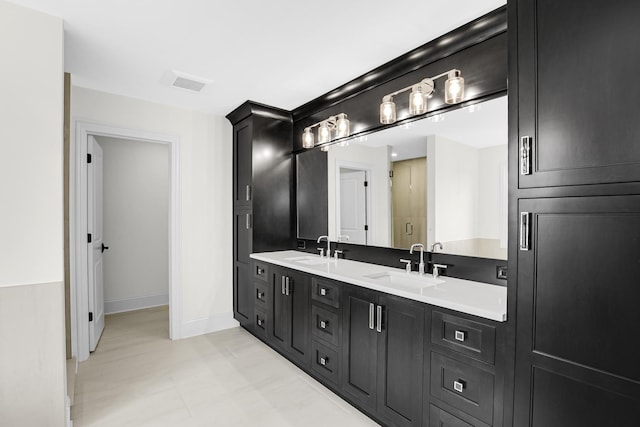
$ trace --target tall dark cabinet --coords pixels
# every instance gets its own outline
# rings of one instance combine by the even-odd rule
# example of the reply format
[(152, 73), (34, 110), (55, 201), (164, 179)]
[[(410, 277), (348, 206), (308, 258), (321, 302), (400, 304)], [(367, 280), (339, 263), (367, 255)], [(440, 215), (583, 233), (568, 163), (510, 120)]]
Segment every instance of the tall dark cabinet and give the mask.
[(640, 332), (640, 312), (637, 308), (640, 292), (640, 122), (635, 117), (640, 111), (640, 86), (628, 80), (640, 71), (640, 59), (629, 43), (640, 38), (640, 2), (635, 0), (591, 1), (517, 0), (509, 3), (510, 77), (509, 97), (510, 111), (510, 151), (511, 225), (509, 302), (517, 306), (513, 426), (555, 427), (636, 426), (640, 417), (640, 347), (636, 342)]
[(250, 271), (250, 262), (249, 255), (253, 252), (259, 252), (288, 249), (291, 245), (293, 209), (292, 128), (292, 120), (289, 112), (260, 104), (247, 101), (225, 117), (233, 124), (233, 178), (234, 218), (233, 227), (234, 245), (233, 249), (234, 287), (233, 297), (234, 317), (244, 326), (253, 329), (255, 325), (254, 317), (255, 291), (252, 281), (255, 272)]

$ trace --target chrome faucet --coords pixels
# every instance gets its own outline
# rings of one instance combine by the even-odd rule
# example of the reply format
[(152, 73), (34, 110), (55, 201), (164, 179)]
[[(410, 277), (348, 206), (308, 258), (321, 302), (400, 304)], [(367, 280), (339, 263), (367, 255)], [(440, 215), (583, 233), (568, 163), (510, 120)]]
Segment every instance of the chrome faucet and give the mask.
[(410, 254), (413, 254), (416, 247), (420, 249), (420, 255), (419, 272), (420, 276), (424, 275), (425, 271), (424, 254), (424, 246), (423, 244), (417, 243), (418, 244), (413, 244), (410, 249)]
[[(330, 241), (328, 236), (326, 235), (322, 235), (317, 239), (317, 243), (320, 243), (322, 239), (326, 239), (327, 243), (327, 246), (326, 255), (328, 259), (330, 256)], [(323, 253), (321, 252), (320, 254), (322, 258), (323, 257)], [(321, 250), (321, 248), (318, 248), (318, 250)]]
[(438, 248), (439, 246), (440, 250), (443, 250), (443, 246), (441, 242), (436, 242), (431, 245), (431, 251), (432, 253), (435, 252), (437, 246)]

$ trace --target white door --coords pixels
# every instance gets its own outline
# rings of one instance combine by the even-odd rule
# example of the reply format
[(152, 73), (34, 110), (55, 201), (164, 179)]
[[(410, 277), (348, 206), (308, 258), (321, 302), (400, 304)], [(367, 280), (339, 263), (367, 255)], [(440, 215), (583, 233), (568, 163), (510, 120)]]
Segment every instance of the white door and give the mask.
[(363, 244), (367, 244), (367, 215), (366, 208), (367, 204), (366, 197), (366, 172), (361, 170), (354, 170), (348, 169), (340, 171), (340, 234), (349, 236), (348, 243)]
[(89, 330), (90, 352), (95, 350), (104, 328), (104, 306), (103, 283), (103, 252), (105, 248), (103, 240), (103, 154), (101, 148), (93, 136), (88, 136), (88, 152), (91, 157), (91, 161), (88, 165), (88, 233), (92, 236), (89, 245), (88, 257), (89, 313)]

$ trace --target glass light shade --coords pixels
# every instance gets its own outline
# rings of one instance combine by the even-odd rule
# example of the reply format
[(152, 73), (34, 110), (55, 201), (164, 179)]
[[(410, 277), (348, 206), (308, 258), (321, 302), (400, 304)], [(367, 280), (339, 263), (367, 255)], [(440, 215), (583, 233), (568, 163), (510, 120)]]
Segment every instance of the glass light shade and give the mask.
[(445, 83), (445, 102), (448, 104), (453, 104), (458, 103), (462, 101), (464, 96), (464, 78), (460, 77), (460, 71), (456, 70), (450, 72), (447, 80)]
[(336, 123), (336, 138), (340, 138), (347, 137), (350, 135), (350, 123), (349, 121), (344, 114), (340, 114), (338, 119)]
[(303, 133), (302, 138), (302, 144), (303, 148), (308, 149), (313, 148), (314, 146), (314, 136), (310, 129), (311, 128), (306, 128)]
[(409, 114), (414, 115), (425, 114), (427, 107), (427, 95), (426, 93), (421, 85), (415, 85), (412, 89), (409, 98)]
[(384, 100), (384, 98), (380, 106), (380, 122), (383, 124), (393, 124), (396, 120), (396, 106), (394, 102), (390, 99)]
[(325, 143), (330, 141), (331, 139), (331, 131), (327, 123), (323, 122), (324, 123), (321, 123), (318, 129), (318, 142), (321, 143)]

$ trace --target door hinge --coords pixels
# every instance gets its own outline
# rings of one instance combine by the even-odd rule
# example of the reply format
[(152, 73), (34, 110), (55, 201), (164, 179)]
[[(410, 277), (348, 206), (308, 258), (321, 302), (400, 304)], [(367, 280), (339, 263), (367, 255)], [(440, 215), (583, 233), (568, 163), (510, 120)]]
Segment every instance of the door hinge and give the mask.
[(364, 181), (364, 187), (368, 187), (368, 181)]
[(89, 322), (92, 322), (93, 320), (93, 313), (91, 312), (89, 312)]
[(92, 163), (92, 155), (89, 153), (87, 153), (87, 163), (90, 164)]
[(90, 233), (87, 234), (87, 239), (88, 243), (92, 243), (92, 234)]
[(365, 231), (368, 231), (368, 225), (365, 225), (364, 228)]

